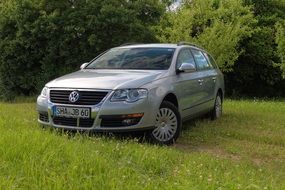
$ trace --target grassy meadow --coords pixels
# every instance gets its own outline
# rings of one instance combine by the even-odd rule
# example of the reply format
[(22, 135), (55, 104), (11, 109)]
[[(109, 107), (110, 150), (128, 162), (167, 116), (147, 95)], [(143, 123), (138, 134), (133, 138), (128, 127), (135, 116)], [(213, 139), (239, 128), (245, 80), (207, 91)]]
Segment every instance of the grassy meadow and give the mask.
[(24, 103), (0, 103), (0, 189), (125, 189), (198, 189), (252, 189), (256, 190), (277, 189), (285, 189), (285, 101), (280, 101), (226, 100), (224, 106), (224, 116), (215, 122), (205, 118), (185, 123), (182, 135), (174, 146), (167, 147), (153, 145), (146, 143), (140, 143), (134, 138), (126, 140), (99, 135), (92, 136), (77, 134), (73, 136), (60, 133), (53, 130), (41, 128), (37, 122), (37, 115), (34, 102), (29, 100)]

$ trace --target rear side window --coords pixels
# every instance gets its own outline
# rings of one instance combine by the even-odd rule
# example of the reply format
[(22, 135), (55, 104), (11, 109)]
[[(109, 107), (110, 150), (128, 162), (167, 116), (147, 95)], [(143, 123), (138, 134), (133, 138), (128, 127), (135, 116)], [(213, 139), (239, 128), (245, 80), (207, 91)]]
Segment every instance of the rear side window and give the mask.
[(179, 68), (182, 64), (183, 63), (190, 63), (194, 65), (195, 67), (195, 63), (194, 58), (190, 50), (191, 49), (182, 49), (182, 51), (181, 49), (177, 58), (177, 68)]
[(212, 66), (212, 67), (216, 69), (217, 68), (218, 68), (215, 61), (214, 60), (211, 55), (208, 54), (204, 52), (204, 56), (206, 57), (208, 61)]
[(191, 50), (194, 56), (194, 58), (196, 62), (198, 70), (208, 70), (213, 69), (213, 66), (210, 64), (209, 63), (202, 52), (198, 50), (193, 49)]

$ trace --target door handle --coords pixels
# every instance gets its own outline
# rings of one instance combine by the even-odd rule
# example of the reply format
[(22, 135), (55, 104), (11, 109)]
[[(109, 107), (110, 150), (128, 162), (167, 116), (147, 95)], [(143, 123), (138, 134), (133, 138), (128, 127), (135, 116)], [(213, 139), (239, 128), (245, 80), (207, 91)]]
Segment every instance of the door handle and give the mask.
[(204, 81), (203, 79), (199, 79), (198, 82), (201, 86), (202, 85)]
[(216, 77), (212, 77), (212, 79), (215, 83), (216, 81)]

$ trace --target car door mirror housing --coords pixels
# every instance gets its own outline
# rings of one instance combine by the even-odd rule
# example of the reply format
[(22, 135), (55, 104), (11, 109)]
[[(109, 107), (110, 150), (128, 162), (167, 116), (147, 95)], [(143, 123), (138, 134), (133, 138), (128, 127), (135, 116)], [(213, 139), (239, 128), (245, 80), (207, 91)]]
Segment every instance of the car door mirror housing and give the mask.
[(179, 67), (177, 71), (178, 73), (185, 72), (189, 73), (190, 72), (195, 72), (196, 70), (196, 68), (194, 64), (188, 63), (182, 63), (180, 67)]
[(83, 63), (80, 67), (81, 70), (85, 68), (88, 64), (88, 61), (87, 63)]

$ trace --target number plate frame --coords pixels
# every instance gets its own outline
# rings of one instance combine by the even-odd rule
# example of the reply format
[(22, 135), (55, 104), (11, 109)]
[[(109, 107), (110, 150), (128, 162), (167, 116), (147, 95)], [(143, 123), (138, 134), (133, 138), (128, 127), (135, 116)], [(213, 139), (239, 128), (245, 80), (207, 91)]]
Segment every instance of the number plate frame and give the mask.
[[(59, 117), (76, 118), (82, 118), (84, 119), (91, 118), (91, 108), (85, 107), (81, 107), (63, 106), (53, 106), (53, 116)], [(60, 109), (62, 110), (59, 110)], [(89, 114), (86, 114), (87, 113)]]

